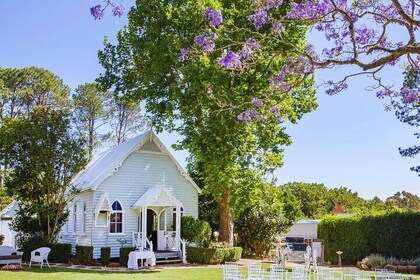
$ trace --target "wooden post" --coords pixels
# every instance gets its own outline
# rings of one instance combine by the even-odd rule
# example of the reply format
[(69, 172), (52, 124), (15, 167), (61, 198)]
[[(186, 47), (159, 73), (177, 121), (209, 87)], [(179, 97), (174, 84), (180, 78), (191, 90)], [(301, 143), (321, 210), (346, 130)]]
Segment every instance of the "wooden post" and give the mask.
[(147, 229), (146, 231), (147, 223), (147, 208), (148, 207), (144, 206), (142, 208), (142, 249), (145, 249), (146, 247), (146, 239)]
[(180, 208), (178, 205), (176, 208), (176, 247), (175, 245), (176, 251), (179, 251), (180, 249), (179, 245), (179, 241), (181, 237), (180, 236), (180, 221), (181, 223), (180, 214)]

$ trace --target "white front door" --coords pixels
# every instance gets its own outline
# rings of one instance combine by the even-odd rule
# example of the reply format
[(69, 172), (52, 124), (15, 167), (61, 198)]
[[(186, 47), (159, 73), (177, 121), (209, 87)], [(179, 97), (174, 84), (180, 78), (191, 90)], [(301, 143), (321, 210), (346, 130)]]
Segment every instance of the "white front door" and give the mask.
[(174, 231), (169, 231), (159, 230), (158, 233), (158, 250), (169, 251), (175, 251), (176, 249), (176, 232)]

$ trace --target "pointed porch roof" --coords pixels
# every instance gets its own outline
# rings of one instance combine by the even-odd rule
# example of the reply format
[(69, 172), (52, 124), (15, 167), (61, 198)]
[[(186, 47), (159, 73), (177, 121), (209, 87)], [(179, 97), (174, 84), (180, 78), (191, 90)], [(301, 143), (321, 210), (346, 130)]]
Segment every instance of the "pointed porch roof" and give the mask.
[(183, 207), (182, 203), (176, 198), (173, 195), (167, 188), (162, 185), (158, 186), (151, 187), (147, 190), (145, 192), (131, 207), (134, 208), (139, 208), (149, 206), (153, 206), (176, 207)]

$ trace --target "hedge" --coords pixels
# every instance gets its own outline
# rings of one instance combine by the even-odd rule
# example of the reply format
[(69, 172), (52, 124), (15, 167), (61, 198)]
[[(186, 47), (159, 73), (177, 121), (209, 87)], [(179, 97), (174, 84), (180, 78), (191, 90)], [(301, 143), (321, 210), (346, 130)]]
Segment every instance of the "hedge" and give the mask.
[(187, 254), (187, 260), (189, 263), (210, 264), (218, 264), (226, 262), (232, 262), (236, 261), (240, 259), (242, 254), (242, 247), (216, 248), (192, 247), (187, 247), (186, 256)]
[(76, 262), (80, 264), (89, 264), (92, 262), (93, 258), (93, 246), (88, 246), (76, 245)]
[(52, 244), (50, 243), (45, 243), (43, 244), (39, 244), (35, 246), (32, 246), (23, 248), (24, 254), (23, 253), (23, 258), (25, 261), (29, 261), (31, 252), (41, 247), (46, 247), (51, 248), (51, 250), (48, 256), (48, 258), (49, 262), (54, 263), (68, 263), (71, 255), (71, 244), (59, 243)]
[(420, 212), (388, 212), (386, 213), (380, 213), (356, 215), (344, 217), (335, 216), (331, 216), (323, 218), (318, 225), (318, 238), (324, 240), (324, 248), (325, 260), (335, 264), (338, 262), (337, 251), (343, 251), (342, 258), (343, 264), (354, 264), (359, 260), (371, 254), (379, 254), (390, 257), (409, 259), (419, 256), (420, 252)]
[(128, 257), (128, 256), (131, 251), (135, 251), (137, 249), (134, 247), (121, 247), (120, 250), (120, 255), (119, 262), (120, 260), (120, 265), (123, 266), (127, 267)]
[(104, 267), (105, 266), (109, 265), (110, 261), (110, 252), (111, 248), (109, 247), (102, 247), (101, 249), (101, 253), (100, 257), (101, 263)]

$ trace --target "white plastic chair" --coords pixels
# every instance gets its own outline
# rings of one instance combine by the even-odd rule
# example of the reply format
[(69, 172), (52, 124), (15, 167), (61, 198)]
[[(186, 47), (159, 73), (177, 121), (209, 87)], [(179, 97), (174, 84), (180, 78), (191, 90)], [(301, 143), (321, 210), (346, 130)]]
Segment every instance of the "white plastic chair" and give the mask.
[(271, 265), (270, 270), (270, 280), (286, 280), (287, 278), (287, 270), (283, 269), (281, 266), (274, 264), (275, 265)]
[(264, 276), (264, 272), (261, 267), (261, 264), (255, 263), (251, 263), (249, 264), (248, 265), (248, 280), (263, 280)]
[(43, 264), (44, 260), (45, 260), (49, 268), (50, 266), (48, 262), (48, 256), (51, 250), (51, 248), (45, 247), (41, 247), (31, 252), (31, 256), (30, 263), (29, 267), (31, 267), (31, 263), (34, 262), (39, 262), (40, 264), (40, 268), (42, 269)]
[(343, 276), (343, 271), (338, 269), (328, 269), (328, 274), (326, 278), (323, 279), (327, 280), (342, 280)]
[(314, 271), (315, 279), (318, 280), (324, 280), (328, 278), (329, 274), (329, 268), (327, 267), (318, 266), (316, 270)]
[(242, 280), (242, 276), (240, 272), (239, 271), (238, 264), (236, 263), (230, 262), (226, 262), (223, 266), (222, 264), (223, 278), (225, 280)]

